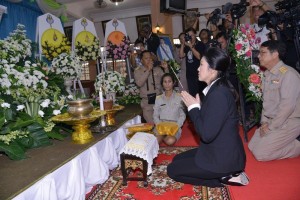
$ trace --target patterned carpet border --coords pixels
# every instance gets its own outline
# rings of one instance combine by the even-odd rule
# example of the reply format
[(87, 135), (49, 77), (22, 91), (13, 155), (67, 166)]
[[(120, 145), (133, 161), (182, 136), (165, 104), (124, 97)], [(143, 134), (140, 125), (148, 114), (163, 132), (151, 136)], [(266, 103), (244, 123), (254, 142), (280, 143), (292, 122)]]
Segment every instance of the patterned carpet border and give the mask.
[(166, 169), (167, 165), (171, 162), (172, 157), (177, 154), (196, 147), (160, 147), (157, 162), (153, 167), (153, 171), (152, 175), (148, 179), (148, 187), (145, 188), (142, 181), (128, 181), (127, 187), (122, 185), (122, 179), (121, 170), (117, 168), (117, 169), (112, 170), (110, 175), (107, 181), (100, 185), (95, 186), (94, 188), (87, 197), (86, 200), (134, 200), (139, 199), (143, 200), (150, 199), (152, 200), (157, 199), (170, 199), (171, 196), (176, 196), (176, 199), (185, 200), (229, 200), (231, 199), (229, 191), (227, 187), (214, 188), (210, 188), (205, 186), (194, 186), (173, 181), (173, 180), (168, 177), (166, 173)]

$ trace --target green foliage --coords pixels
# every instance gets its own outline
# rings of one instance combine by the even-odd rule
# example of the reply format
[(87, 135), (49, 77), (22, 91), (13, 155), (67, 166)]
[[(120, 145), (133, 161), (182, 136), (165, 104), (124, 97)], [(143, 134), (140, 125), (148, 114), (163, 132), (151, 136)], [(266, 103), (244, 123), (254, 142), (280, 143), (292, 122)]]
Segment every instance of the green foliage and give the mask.
[(124, 96), (120, 98), (119, 97), (116, 101), (117, 104), (121, 105), (136, 104), (140, 104), (141, 100), (140, 96), (138, 95), (128, 95)]

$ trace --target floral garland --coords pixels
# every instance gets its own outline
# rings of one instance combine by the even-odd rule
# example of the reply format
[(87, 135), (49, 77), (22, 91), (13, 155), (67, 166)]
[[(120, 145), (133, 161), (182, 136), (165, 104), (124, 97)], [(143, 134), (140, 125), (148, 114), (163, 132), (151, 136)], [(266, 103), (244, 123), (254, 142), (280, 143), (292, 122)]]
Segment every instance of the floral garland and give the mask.
[(136, 104), (140, 104), (141, 100), (139, 93), (139, 90), (136, 84), (132, 83), (125, 86), (125, 90), (123, 96), (121, 98), (117, 99), (116, 103), (120, 104), (121, 105)]
[(237, 75), (241, 83), (246, 89), (246, 100), (255, 102), (257, 104), (256, 115), (257, 117), (260, 113), (262, 101), (262, 85), (263, 71), (261, 71), (260, 67), (252, 64), (252, 54), (253, 50), (258, 50), (261, 39), (258, 36), (256, 39), (255, 30), (248, 24), (241, 24), (238, 29), (233, 30), (233, 35), (234, 43), (230, 49), (232, 55), (236, 63)]
[(69, 42), (67, 37), (65, 36), (64, 35), (62, 41), (59, 46), (54, 46), (50, 44), (46, 41), (45, 40), (45, 45), (42, 45), (42, 52), (49, 61), (51, 61), (58, 56), (63, 53), (70, 53), (71, 49), (71, 47), (70, 42)]
[(118, 45), (114, 44), (110, 41), (108, 41), (106, 48), (106, 50), (111, 57), (116, 60), (119, 59), (126, 59), (130, 54), (129, 48), (130, 46), (130, 41), (128, 37), (124, 36), (120, 44)]
[(125, 90), (125, 79), (119, 72), (115, 71), (105, 71), (107, 72), (103, 72), (97, 75), (96, 80), (94, 85), (96, 91), (99, 91), (100, 87), (103, 89), (105, 94), (112, 92), (120, 93), (122, 94)]
[(98, 38), (94, 37), (94, 40), (92, 44), (88, 46), (83, 44), (82, 44), (78, 41), (75, 47), (75, 52), (83, 61), (96, 60), (100, 54), (100, 40)]
[(79, 57), (77, 56), (65, 53), (62, 53), (52, 61), (52, 66), (54, 69), (55, 73), (62, 76), (63, 78), (68, 79), (73, 79), (78, 78), (81, 76), (82, 72), (82, 65)]

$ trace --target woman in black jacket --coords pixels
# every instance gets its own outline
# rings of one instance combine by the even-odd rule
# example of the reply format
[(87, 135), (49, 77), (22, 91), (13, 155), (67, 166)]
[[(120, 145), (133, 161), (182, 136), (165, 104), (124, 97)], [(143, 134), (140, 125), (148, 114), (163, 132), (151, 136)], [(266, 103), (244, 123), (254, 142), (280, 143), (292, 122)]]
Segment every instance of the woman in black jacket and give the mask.
[(202, 103), (198, 94), (194, 97), (184, 91), (181, 94), (184, 102), (188, 108), (188, 113), (201, 140), (199, 147), (180, 154), (175, 156), (172, 162), (167, 169), (167, 173), (173, 180), (194, 185), (202, 185), (212, 187), (221, 187), (225, 184), (232, 185), (247, 185), (250, 181), (244, 172), (246, 160), (244, 148), (239, 134), (238, 119), (238, 115), (235, 101), (234, 94), (229, 86), (225, 75), (230, 63), (230, 59), (224, 51), (218, 48), (209, 48), (201, 60), (198, 70), (198, 76), (199, 80), (206, 82), (208, 86), (203, 91), (205, 96)]

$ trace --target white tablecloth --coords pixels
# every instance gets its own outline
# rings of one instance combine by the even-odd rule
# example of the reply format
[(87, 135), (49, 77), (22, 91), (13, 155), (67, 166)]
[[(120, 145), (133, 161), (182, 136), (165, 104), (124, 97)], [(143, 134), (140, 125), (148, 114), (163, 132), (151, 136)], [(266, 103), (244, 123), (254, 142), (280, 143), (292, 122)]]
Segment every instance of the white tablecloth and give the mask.
[(147, 171), (147, 175), (149, 175), (152, 173), (152, 169), (153, 159), (158, 156), (159, 145), (157, 140), (155, 136), (152, 134), (141, 132), (137, 132), (128, 142), (122, 149), (120, 152), (121, 155), (123, 153), (136, 156), (143, 159), (147, 161), (148, 165)]
[(128, 121), (121, 127), (102, 140), (83, 152), (67, 163), (51, 173), (47, 175), (14, 198), (14, 200), (60, 200), (65, 199), (74, 200), (85, 199), (85, 194), (89, 192), (94, 185), (101, 184), (107, 180), (109, 175), (109, 170), (116, 168), (120, 163), (120, 159), (119, 154), (121, 150), (127, 142), (125, 127), (137, 123), (141, 123), (140, 115)]

